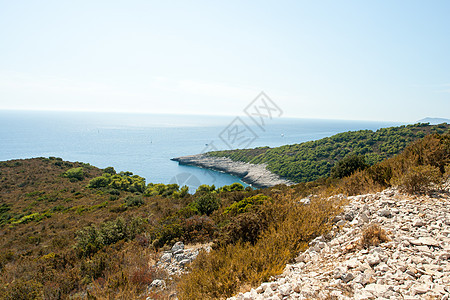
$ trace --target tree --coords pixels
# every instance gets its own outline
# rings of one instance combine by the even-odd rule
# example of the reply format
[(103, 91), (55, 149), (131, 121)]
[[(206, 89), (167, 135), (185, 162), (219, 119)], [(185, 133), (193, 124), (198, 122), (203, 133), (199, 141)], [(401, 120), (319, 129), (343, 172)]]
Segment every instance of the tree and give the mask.
[(213, 194), (205, 194), (197, 198), (194, 202), (194, 207), (198, 210), (200, 214), (204, 214), (209, 215), (214, 211), (218, 209), (220, 204), (219, 199)]
[(346, 177), (351, 175), (357, 171), (366, 169), (369, 165), (366, 162), (364, 155), (350, 154), (345, 157), (341, 160), (336, 163), (331, 170), (331, 176), (335, 178), (341, 178)]
[(69, 178), (71, 182), (72, 181), (83, 180), (84, 178), (84, 172), (82, 167), (77, 167), (79, 168), (73, 168), (66, 171), (63, 175), (65, 177)]

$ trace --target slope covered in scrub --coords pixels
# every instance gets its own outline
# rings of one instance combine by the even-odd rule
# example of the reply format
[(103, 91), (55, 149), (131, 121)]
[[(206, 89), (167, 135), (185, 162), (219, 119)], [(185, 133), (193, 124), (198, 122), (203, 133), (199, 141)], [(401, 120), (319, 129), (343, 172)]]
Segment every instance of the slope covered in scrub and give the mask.
[(265, 147), (252, 149), (243, 149), (209, 152), (208, 156), (227, 157), (235, 161), (241, 161), (256, 164), (265, 163), (270, 171), (284, 178), (297, 182), (307, 182), (329, 176), (334, 165), (339, 161), (350, 155), (363, 155), (368, 165), (373, 165), (399, 153), (411, 143), (431, 133), (445, 133), (450, 129), (450, 125), (445, 123), (437, 125), (421, 124), (396, 127), (382, 128), (376, 131), (367, 130), (355, 131), (341, 133), (319, 140), (306, 142), (299, 144), (287, 145), (274, 148)]

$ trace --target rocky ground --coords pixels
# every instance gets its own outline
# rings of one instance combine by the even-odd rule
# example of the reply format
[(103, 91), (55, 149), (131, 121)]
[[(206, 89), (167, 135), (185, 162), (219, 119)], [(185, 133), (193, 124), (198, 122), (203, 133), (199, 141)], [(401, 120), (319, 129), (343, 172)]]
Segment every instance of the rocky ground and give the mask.
[(241, 178), (245, 183), (253, 185), (254, 187), (261, 188), (271, 187), (280, 184), (293, 185), (293, 182), (282, 178), (266, 169), (266, 164), (253, 164), (241, 162), (237, 162), (225, 157), (214, 157), (203, 154), (199, 154), (197, 155), (193, 155), (175, 158), (171, 160), (177, 161), (181, 164), (197, 166), (198, 167), (224, 172)]
[[(343, 214), (337, 217), (332, 232), (326, 236), (320, 237), (311, 242), (310, 248), (296, 259), (296, 263), (287, 265), (283, 274), (249, 292), (238, 295), (230, 299), (443, 299), (449, 299), (450, 291), (450, 196), (448, 191), (435, 192), (431, 197), (427, 196), (415, 197), (404, 195), (394, 190), (386, 190), (380, 193), (349, 197), (349, 202)], [(378, 223), (386, 232), (390, 240), (375, 246), (361, 247), (361, 238), (365, 229), (372, 223)]]
[[(157, 269), (167, 275), (167, 279), (171, 280), (174, 275), (181, 275), (185, 270), (185, 266), (194, 260), (198, 255), (200, 250), (204, 250), (208, 252), (211, 250), (211, 243), (205, 244), (201, 244), (185, 246), (181, 241), (174, 244), (170, 250), (164, 251), (155, 265)], [(166, 288), (166, 281), (162, 279), (155, 279), (150, 285), (148, 289), (150, 291), (156, 291), (161, 290)]]
[(165, 271), (170, 276), (175, 275), (179, 275), (184, 272), (184, 267), (195, 259), (198, 255), (200, 250), (204, 250), (208, 252), (211, 250), (211, 243), (205, 244), (191, 245), (187, 247), (181, 242), (176, 242), (170, 250), (164, 252), (161, 256), (159, 260), (156, 264), (156, 267), (160, 269)]

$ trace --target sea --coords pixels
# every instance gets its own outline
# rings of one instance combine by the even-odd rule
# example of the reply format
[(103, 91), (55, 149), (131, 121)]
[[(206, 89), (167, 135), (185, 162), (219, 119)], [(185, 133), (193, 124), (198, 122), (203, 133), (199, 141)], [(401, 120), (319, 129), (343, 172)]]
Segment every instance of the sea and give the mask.
[(224, 173), (187, 166), (180, 165), (170, 158), (219, 150), (262, 147), (273, 147), (315, 140), (342, 132), (367, 129), (374, 130), (385, 127), (402, 125), (397, 122), (385, 122), (342, 120), (302, 119), (267, 116), (263, 117), (233, 116), (180, 115), (158, 114), (42, 111), (10, 111), (2, 110), (0, 114), (0, 161), (38, 157), (59, 157), (64, 160), (84, 162), (100, 168), (111, 166), (118, 171), (130, 171), (145, 178), (147, 183), (176, 183), (180, 185), (188, 185), (191, 193), (201, 184), (214, 185), (218, 187), (238, 182), (246, 186), (239, 178)]

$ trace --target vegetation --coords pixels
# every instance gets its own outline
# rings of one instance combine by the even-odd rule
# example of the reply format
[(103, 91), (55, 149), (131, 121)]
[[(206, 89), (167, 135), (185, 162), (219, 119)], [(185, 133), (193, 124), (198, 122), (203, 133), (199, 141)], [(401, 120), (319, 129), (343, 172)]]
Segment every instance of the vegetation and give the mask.
[[(257, 190), (245, 189), (239, 183), (221, 187), (203, 185), (193, 194), (189, 194), (187, 188), (169, 184), (146, 184), (143, 178), (128, 172), (117, 173), (112, 167), (103, 170), (81, 163), (66, 162), (56, 158), (40, 158), (0, 162), (0, 228), (2, 232), (0, 262), (0, 299), (57, 299), (76, 298), (103, 299), (107, 298), (138, 299), (150, 296), (164, 298), (169, 294), (148, 295), (147, 288), (154, 279), (164, 278), (172, 289), (176, 288), (180, 299), (223, 298), (237, 293), (244, 287), (254, 286), (283, 271), (284, 266), (303, 250), (312, 239), (327, 232), (335, 215), (340, 212), (341, 198), (331, 196), (336, 194), (353, 195), (379, 191), (387, 187), (396, 186), (409, 193), (428, 193), (430, 188), (450, 178), (450, 134), (431, 134), (407, 146), (402, 153), (369, 166), (368, 156), (343, 155), (344, 160), (335, 166), (334, 176), (322, 177), (310, 182), (302, 182), (291, 187), (283, 186)], [(195, 261), (188, 266), (190, 272), (172, 281), (152, 266), (161, 252), (180, 240), (186, 243), (212, 243), (214, 249), (210, 253), (202, 252)], [(385, 241), (385, 233), (374, 225), (364, 233), (361, 245), (367, 247)], [(68, 180), (69, 170), (82, 168), (83, 179)], [(299, 200), (311, 194), (311, 204), (305, 205)]]
[(63, 176), (68, 178), (72, 181), (83, 180), (84, 176), (84, 174), (83, 167), (76, 167), (78, 168), (73, 168), (66, 171), (63, 175)]
[[(245, 202), (252, 202), (245, 198), (224, 209), (230, 213), (232, 207), (236, 214), (222, 230), (217, 248), (209, 254), (204, 253), (190, 266), (192, 271), (181, 278), (179, 285), (181, 299), (216, 298), (237, 294), (243, 285), (255, 286), (271, 276), (281, 272), (285, 264), (306, 246), (305, 242), (328, 230), (330, 217), (339, 211), (340, 202), (329, 196), (341, 193), (352, 195), (376, 192), (388, 187), (397, 186), (404, 190), (410, 185), (409, 181), (404, 181), (405, 174), (414, 175), (421, 177), (433, 175), (434, 182), (441, 182), (446, 179), (450, 161), (450, 134), (441, 135), (435, 134), (426, 137), (410, 145), (399, 155), (343, 178), (324, 178), (311, 182), (299, 184), (290, 188), (278, 187), (271, 189), (273, 202), (264, 200), (257, 205), (250, 206), (247, 212), (240, 214), (238, 207), (245, 207)], [(369, 247), (387, 241), (386, 233), (377, 225), (372, 225), (364, 231), (360, 246)], [(429, 186), (429, 180), (416, 180), (409, 191), (419, 193)], [(298, 198), (315, 193), (310, 205), (298, 205)]]
[(381, 243), (389, 241), (389, 238), (388, 238), (386, 233), (381, 227), (379, 224), (372, 224), (364, 230), (360, 243), (363, 248), (368, 248), (371, 246), (377, 246)]
[(370, 166), (366, 163), (365, 155), (350, 154), (339, 161), (332, 167), (331, 172), (331, 176), (335, 178), (341, 178), (349, 176), (358, 171), (365, 169)]
[(109, 172), (105, 172), (102, 176), (94, 177), (89, 183), (89, 187), (94, 188), (111, 187), (109, 188), (126, 191), (143, 193), (146, 187), (144, 178), (137, 175), (135, 175), (131, 172), (121, 172), (118, 174), (111, 174), (111, 170), (109, 168)]
[[(209, 152), (207, 155), (223, 157), (228, 157), (233, 160), (247, 162), (256, 164), (265, 163), (270, 171), (295, 182), (307, 182), (330, 176), (333, 167), (341, 160), (350, 157), (364, 157), (364, 164), (374, 165), (401, 152), (412, 142), (422, 138), (431, 133), (443, 134), (450, 129), (448, 124), (432, 125), (422, 123), (418, 124), (380, 129), (375, 132), (367, 130), (340, 133), (330, 137), (304, 143), (271, 148), (267, 147), (251, 149), (233, 150)], [(346, 172), (335, 176), (348, 176)]]

